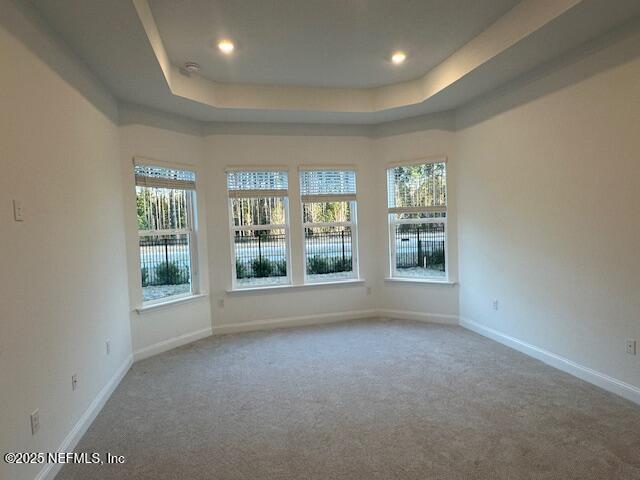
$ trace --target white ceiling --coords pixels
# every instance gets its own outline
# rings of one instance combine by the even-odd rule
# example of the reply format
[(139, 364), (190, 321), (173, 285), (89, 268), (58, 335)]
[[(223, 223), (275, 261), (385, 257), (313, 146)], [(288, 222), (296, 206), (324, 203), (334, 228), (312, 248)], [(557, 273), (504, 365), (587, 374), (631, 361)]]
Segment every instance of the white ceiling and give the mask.
[[(173, 64), (180, 66), (189, 60), (201, 64), (202, 75), (216, 82), (228, 83), (355, 88), (376, 87), (415, 79), (423, 75), (485, 29), (515, 5), (519, 0), (285, 0), (272, 1), (258, 0), (150, 0), (149, 4), (166, 50)], [(235, 53), (227, 58), (217, 50), (217, 40), (230, 37), (236, 45)], [(402, 67), (391, 64), (389, 58), (393, 50), (404, 50), (409, 55)]]
[[(200, 121), (325, 123), (336, 124), (374, 124), (454, 109), (515, 79), (522, 79), (538, 68), (614, 28), (640, 15), (639, 0), (418, 0), (107, 0), (31, 0), (46, 22), (119, 100), (186, 116)], [(237, 41), (239, 50), (232, 60), (222, 60), (211, 43), (224, 34)], [(408, 50), (409, 63), (397, 69), (391, 69), (384, 56), (395, 47)], [(194, 59), (203, 65), (203, 74), (189, 78), (179, 74), (174, 64)]]

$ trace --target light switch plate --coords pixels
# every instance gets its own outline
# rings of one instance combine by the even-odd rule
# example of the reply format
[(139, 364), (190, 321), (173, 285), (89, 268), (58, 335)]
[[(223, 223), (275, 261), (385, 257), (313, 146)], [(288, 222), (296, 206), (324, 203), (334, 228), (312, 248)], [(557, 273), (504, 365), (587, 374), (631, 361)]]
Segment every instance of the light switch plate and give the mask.
[(30, 418), (31, 429), (32, 435), (34, 435), (38, 432), (40, 428), (39, 417), (39, 409), (36, 409), (35, 411), (31, 413)]
[(13, 202), (14, 220), (18, 222), (22, 222), (24, 220), (23, 213), (23, 208), (22, 201), (14, 199)]

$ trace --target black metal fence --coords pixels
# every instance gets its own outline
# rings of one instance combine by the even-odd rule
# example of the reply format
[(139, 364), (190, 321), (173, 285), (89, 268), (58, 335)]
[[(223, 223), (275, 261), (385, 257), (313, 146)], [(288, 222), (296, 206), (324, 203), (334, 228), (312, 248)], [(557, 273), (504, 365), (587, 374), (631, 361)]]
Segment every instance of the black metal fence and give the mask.
[(190, 284), (190, 252), (188, 235), (164, 235), (162, 236), (144, 236), (139, 239), (141, 266), (142, 286), (173, 285)]
[(353, 270), (352, 252), (352, 233), (350, 228), (343, 228), (345, 229), (327, 231), (324, 229), (305, 229), (305, 242), (306, 268), (307, 274), (328, 274), (344, 272), (348, 272)]
[(405, 224), (397, 225), (395, 233), (396, 255), (396, 269), (404, 269), (420, 267), (445, 272), (445, 224), (431, 223), (429, 224)]
[[(286, 236), (284, 232), (275, 233), (271, 230), (259, 230), (257, 231), (237, 231), (234, 238), (235, 245), (236, 279), (244, 279), (287, 276), (286, 249)], [(324, 274), (346, 272), (353, 271), (352, 248), (352, 234), (350, 229), (326, 231), (317, 229), (305, 229), (305, 244), (307, 268), (307, 274)]]
[(287, 276), (286, 245), (286, 234), (280, 231), (264, 230), (255, 231), (237, 231), (234, 240), (235, 244), (236, 278), (241, 279)]

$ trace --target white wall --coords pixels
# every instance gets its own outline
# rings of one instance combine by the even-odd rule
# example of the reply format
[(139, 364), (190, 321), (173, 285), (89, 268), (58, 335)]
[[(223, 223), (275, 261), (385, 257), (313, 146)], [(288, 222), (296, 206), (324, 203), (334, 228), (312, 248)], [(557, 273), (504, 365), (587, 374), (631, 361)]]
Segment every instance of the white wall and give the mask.
[[(140, 266), (136, 209), (135, 186), (132, 161), (134, 157), (139, 156), (159, 161), (185, 165), (195, 170), (197, 175), (197, 195), (198, 276), (199, 292), (205, 295), (209, 292), (209, 265), (207, 251), (206, 213), (208, 206), (206, 180), (203, 167), (204, 149), (204, 140), (201, 135), (175, 131), (163, 128), (133, 124), (120, 127), (121, 156), (125, 197), (124, 215), (126, 226), (129, 284), (129, 293), (131, 300), (131, 319), (133, 346), (136, 357), (140, 358), (167, 348), (162, 342), (174, 341), (167, 346), (173, 346), (194, 339), (194, 335), (201, 336), (211, 333), (211, 308), (208, 296), (175, 305), (162, 307), (138, 313), (137, 309), (142, 306), (142, 290), (140, 280)], [(185, 337), (181, 343), (178, 338)]]
[[(640, 388), (640, 356), (625, 355), (625, 338), (640, 339), (640, 168), (640, 87), (640, 36), (636, 33), (571, 65), (551, 71), (524, 88), (469, 107), (459, 115), (464, 128), (456, 135), (458, 213), (460, 261), (460, 316)], [(499, 299), (499, 311), (492, 311), (491, 300)]]
[[(223, 328), (248, 322), (383, 309), (423, 319), (451, 321), (458, 315), (637, 386), (637, 357), (624, 355), (624, 339), (638, 337), (638, 302), (632, 292), (636, 290), (638, 228), (627, 219), (638, 217), (631, 191), (637, 187), (637, 167), (631, 159), (638, 146), (632, 130), (637, 124), (637, 30), (627, 29), (542, 69), (531, 78), (457, 112), (458, 131), (435, 124), (426, 130), (389, 135), (394, 126), (379, 130), (388, 134), (379, 138), (285, 134), (282, 129), (268, 135), (255, 126), (206, 136), (204, 148), (212, 322)], [(359, 172), (360, 269), (373, 291), (369, 297), (365, 288), (298, 290), (253, 294), (228, 294), (231, 278), (224, 170), (227, 165), (288, 164), (291, 174), (291, 218), (300, 216), (295, 167), (301, 163), (354, 163)], [(382, 281), (388, 274), (388, 242), (384, 170), (387, 163), (442, 154), (449, 158), (449, 261), (451, 281), (459, 281), (461, 286), (400, 284)], [(301, 282), (302, 231), (291, 231), (296, 282)], [(498, 313), (490, 309), (493, 299), (500, 300)], [(592, 191), (607, 190), (593, 198)]]
[(457, 323), (458, 303), (457, 285), (439, 284), (423, 284), (383, 281), (389, 274), (389, 238), (387, 226), (386, 167), (391, 163), (441, 155), (447, 157), (448, 195), (448, 266), (450, 282), (455, 283), (457, 279), (457, 269), (456, 180), (457, 170), (454, 149), (455, 133), (447, 130), (435, 129), (396, 135), (372, 140), (376, 171), (374, 188), (377, 193), (375, 200), (377, 234), (380, 240), (378, 247), (378, 267), (377, 283), (380, 289), (379, 304), (381, 308), (395, 312), (399, 311), (419, 319)]
[[(395, 136), (377, 140), (358, 136), (256, 134), (212, 134), (202, 138), (197, 131), (177, 131), (176, 125), (161, 126), (163, 120), (152, 115), (136, 115), (130, 112), (125, 115), (132, 123), (121, 127), (121, 144), (125, 189), (131, 308), (140, 306), (139, 266), (131, 158), (138, 155), (163, 161), (183, 163), (198, 167), (199, 189), (198, 194), (201, 230), (200, 247), (208, 246), (200, 255), (200, 268), (204, 293), (210, 293), (209, 298), (142, 313), (131, 312), (134, 350), (143, 356), (161, 350), (164, 342), (173, 345), (176, 338), (198, 334), (211, 325), (218, 332), (232, 331), (275, 320), (296, 322), (334, 320), (352, 316), (369, 316), (378, 309), (407, 312), (438, 321), (455, 321), (458, 306), (456, 286), (443, 285), (392, 284), (382, 281), (388, 271), (388, 237), (386, 207), (385, 167), (388, 162), (441, 154), (450, 156), (450, 178), (456, 177), (452, 155), (453, 133), (442, 130)], [(292, 273), (294, 286), (303, 283), (303, 238), (297, 167), (304, 165), (353, 165), (358, 171), (358, 251), (360, 276), (367, 284), (332, 286), (319, 286), (271, 291), (231, 293), (231, 252), (225, 170), (226, 166), (285, 165), (289, 168)], [(452, 281), (456, 278), (457, 262), (455, 204), (453, 200), (450, 216), (450, 272)], [(455, 187), (451, 187), (451, 197), (455, 198)], [(208, 270), (208, 282), (203, 278)]]
[[(378, 138), (333, 135), (203, 134), (193, 122), (126, 113), (123, 126), (115, 125), (116, 104), (98, 83), (28, 13), (11, 2), (0, 0), (0, 104), (0, 156), (4, 174), (0, 176), (1, 280), (0, 390), (2, 394), (0, 451), (55, 451), (101, 390), (129, 360), (133, 349), (146, 355), (217, 327), (222, 333), (249, 323), (276, 319), (329, 320), (383, 309), (446, 322), (460, 316), (640, 387), (640, 357), (624, 354), (625, 338), (640, 338), (640, 256), (638, 135), (640, 66), (637, 33), (504, 95), (465, 108), (458, 116), (460, 131), (433, 129)], [(225, 169), (226, 165), (289, 165), (291, 219), (301, 218), (296, 167), (301, 164), (353, 164), (358, 169), (359, 273), (369, 286), (313, 287), (273, 292), (229, 294), (231, 271)], [(199, 272), (203, 299), (137, 314), (141, 298), (131, 157), (138, 156), (191, 165), (198, 173)], [(396, 284), (382, 281), (388, 272), (385, 170), (386, 163), (441, 154), (449, 156), (449, 259), (451, 279), (461, 286)], [(291, 222), (294, 283), (302, 281), (302, 232), (299, 221)], [(38, 465), (16, 469), (0, 463), (1, 478), (34, 478)], [(29, 413), (40, 408), (42, 430), (32, 438), (29, 428)], [(25, 222), (13, 222), (12, 199), (24, 201)], [(79, 374), (79, 390), (71, 392), (71, 374)], [(492, 299), (499, 299), (499, 311), (490, 310)], [(111, 340), (112, 354), (106, 355), (104, 341)]]
[[(354, 165), (357, 169), (360, 277), (371, 283), (377, 271), (377, 241), (375, 199), (379, 193), (368, 187), (373, 182), (375, 169), (372, 164), (369, 139), (360, 137), (254, 135), (209, 135), (206, 140), (206, 180), (208, 204), (208, 223), (211, 290), (214, 328), (242, 323), (342, 312), (360, 312), (374, 308), (377, 291), (367, 294), (365, 286), (333, 287), (314, 286), (307, 289), (295, 289), (265, 293), (226, 293), (231, 287), (231, 266), (225, 167), (244, 165), (288, 165), (289, 179), (291, 231), (291, 251), (294, 283), (302, 283), (303, 274), (302, 253), (303, 238), (297, 167), (301, 164)], [(219, 307), (219, 300), (224, 300), (224, 307)]]
[[(0, 374), (0, 452), (47, 452), (56, 450), (99, 393), (128, 361), (131, 354), (121, 176), (118, 145), (118, 126), (61, 75), (78, 79), (98, 94), (101, 87), (83, 70), (71, 66), (62, 72), (54, 70), (37, 55), (51, 61), (65, 57), (65, 53), (12, 3), (3, 1), (0, 8), (0, 160), (2, 168), (0, 178)], [(15, 467), (0, 461), (0, 479), (34, 479), (41, 465)], [(21, 199), (24, 206), (24, 222), (13, 222), (12, 199)], [(36, 409), (40, 411), (40, 432), (31, 436), (29, 414)], [(115, 103), (102, 92), (100, 105), (116, 111)], [(78, 374), (78, 390), (72, 392), (71, 375)], [(111, 355), (106, 355), (106, 339), (111, 341)], [(29, 41), (35, 50), (25, 47), (25, 37)]]
[[(362, 136), (255, 134), (212, 134), (202, 137), (195, 127), (168, 121), (156, 112), (136, 111), (136, 107), (129, 106), (121, 114), (126, 124), (121, 127), (121, 154), (125, 191), (130, 290), (132, 305), (131, 318), (134, 352), (143, 357), (200, 336), (211, 326), (220, 333), (256, 327), (263, 322), (278, 321), (302, 323), (335, 320), (350, 317), (370, 316), (381, 309), (414, 314), (423, 319), (450, 322), (455, 321), (458, 304), (456, 287), (448, 285), (391, 284), (383, 281), (388, 271), (388, 237), (386, 207), (385, 167), (388, 162), (441, 154), (449, 156), (449, 176), (455, 179), (455, 168), (452, 156), (453, 134), (442, 129), (375, 140)], [(316, 286), (255, 292), (232, 292), (231, 252), (225, 170), (226, 166), (287, 165), (289, 170), (292, 276), (294, 285), (303, 284), (303, 238), (297, 167), (304, 165), (353, 165), (358, 171), (358, 244), (359, 272), (364, 284), (333, 286)], [(202, 291), (208, 298), (141, 313), (134, 310), (141, 305), (132, 158), (137, 155), (162, 161), (187, 164), (197, 169), (200, 236), (200, 267)], [(450, 273), (452, 281), (456, 280), (457, 262), (455, 204), (453, 199), (450, 215)], [(451, 197), (455, 198), (455, 186), (451, 186)]]

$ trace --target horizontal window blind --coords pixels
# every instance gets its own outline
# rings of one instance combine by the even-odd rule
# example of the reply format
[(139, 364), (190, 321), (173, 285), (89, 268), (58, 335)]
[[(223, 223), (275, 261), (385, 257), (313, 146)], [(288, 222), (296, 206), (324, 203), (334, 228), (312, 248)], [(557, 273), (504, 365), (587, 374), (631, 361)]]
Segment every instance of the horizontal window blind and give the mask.
[(227, 185), (229, 197), (236, 198), (277, 197), (283, 197), (288, 196), (288, 177), (286, 171), (254, 171), (227, 171)]
[(195, 185), (196, 176), (194, 171), (182, 170), (164, 167), (153, 166), (144, 164), (134, 164), (135, 182), (137, 186), (189, 190), (195, 190), (196, 184)]
[(356, 199), (356, 172), (352, 170), (306, 170), (300, 172), (300, 180), (301, 198), (304, 203), (322, 202), (329, 202), (352, 201)]
[(387, 170), (388, 195), (388, 205), (390, 213), (435, 212), (446, 212), (447, 202), (446, 164), (443, 162), (412, 165), (407, 165), (394, 167)]

